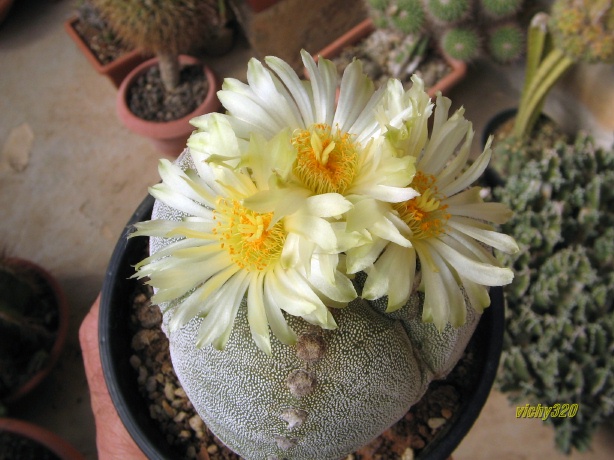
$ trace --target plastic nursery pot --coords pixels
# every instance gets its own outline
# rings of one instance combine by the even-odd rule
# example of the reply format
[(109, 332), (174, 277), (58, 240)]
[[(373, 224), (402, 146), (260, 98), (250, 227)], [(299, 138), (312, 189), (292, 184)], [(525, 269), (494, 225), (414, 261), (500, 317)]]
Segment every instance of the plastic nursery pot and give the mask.
[(7, 258), (6, 263), (17, 269), (27, 271), (33, 274), (36, 278), (42, 282), (45, 288), (49, 290), (49, 295), (51, 296), (58, 311), (58, 319), (55, 339), (42, 367), (30, 376), (22, 383), (5, 396), (1, 397), (2, 403), (10, 404), (20, 399), (33, 390), (48, 376), (58, 360), (64, 347), (68, 333), (69, 323), (69, 307), (63, 290), (55, 278), (48, 271), (36, 264), (27, 260), (16, 258)]
[[(29, 440), (41, 446), (48, 451), (52, 453), (61, 460), (83, 460), (84, 458), (75, 448), (66, 441), (57, 435), (39, 426), (20, 420), (8, 418), (0, 418), (0, 451), (0, 458), (13, 459), (23, 458), (24, 453), (23, 450), (15, 452), (10, 450), (8, 446), (3, 445), (4, 437), (8, 437), (12, 435)], [(35, 457), (26, 457), (30, 459)]]
[(218, 79), (214, 72), (199, 60), (190, 56), (180, 55), (180, 66), (201, 64), (208, 83), (208, 91), (203, 101), (194, 111), (179, 119), (166, 122), (147, 121), (136, 116), (129, 108), (127, 103), (129, 90), (136, 79), (150, 68), (158, 64), (157, 58), (153, 58), (144, 62), (132, 70), (120, 85), (116, 101), (116, 110), (119, 118), (127, 128), (138, 134), (149, 138), (158, 149), (167, 155), (178, 156), (184, 149), (188, 138), (194, 129), (189, 122), (193, 117), (216, 111), (222, 106), (216, 94), (219, 86)]
[[(113, 252), (102, 288), (99, 323), (100, 347), (102, 366), (112, 400), (124, 425), (142, 451), (150, 458), (180, 459), (180, 455), (165, 440), (156, 421), (150, 418), (148, 404), (139, 392), (136, 373), (130, 364), (132, 332), (130, 328), (131, 296), (138, 282), (129, 278), (134, 272), (133, 266), (143, 258), (147, 249), (147, 238), (126, 239), (133, 224), (137, 222), (150, 219), (154, 201), (150, 195), (139, 206), (127, 224)], [(416, 458), (423, 460), (446, 460), (466, 435), (477, 418), (488, 397), (494, 381), (502, 348), (504, 320), (503, 290), (499, 287), (491, 288), (491, 305), (482, 316), (472, 340), (476, 340), (475, 355), (477, 384), (464, 399), (448, 425)]]
[[(373, 33), (376, 29), (371, 18), (367, 18), (349, 30), (327, 46), (314, 55), (315, 58), (321, 56), (328, 59), (332, 59), (340, 55), (344, 48), (354, 45), (358, 43)], [(453, 59), (442, 53), (442, 57), (446, 62), (450, 68), (450, 72), (436, 82), (429, 88), (427, 88), (427, 92), (431, 98), (435, 97), (438, 91), (445, 94), (465, 77), (467, 70), (467, 63)]]
[(117, 89), (130, 71), (149, 58), (146, 54), (139, 50), (131, 50), (120, 56), (116, 59), (106, 64), (101, 63), (77, 31), (76, 25), (80, 19), (76, 17), (72, 17), (64, 22), (64, 26), (65, 30), (75, 43), (81, 52), (96, 71), (98, 73), (108, 78)]

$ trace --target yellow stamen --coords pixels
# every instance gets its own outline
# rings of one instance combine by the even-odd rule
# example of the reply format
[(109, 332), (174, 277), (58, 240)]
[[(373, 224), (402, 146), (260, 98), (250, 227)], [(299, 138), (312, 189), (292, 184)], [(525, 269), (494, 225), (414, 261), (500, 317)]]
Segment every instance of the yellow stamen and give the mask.
[(414, 177), (411, 187), (418, 191), (421, 195), (405, 202), (393, 205), (401, 217), (408, 225), (413, 233), (412, 238), (419, 239), (423, 239), (437, 237), (445, 231), (445, 226), (451, 215), (444, 211), (447, 209), (447, 205), (442, 205), (441, 202), (445, 197), (441, 197), (435, 184), (436, 178), (431, 175), (427, 175), (419, 171)]
[(281, 221), (269, 228), (273, 213), (259, 214), (246, 208), (237, 200), (229, 201), (223, 198), (218, 198), (214, 215), (217, 225), (212, 231), (217, 237), (222, 248), (228, 252), (233, 262), (243, 269), (250, 271), (264, 271), (273, 266), (276, 261), (280, 258), (286, 235)]
[(338, 129), (335, 133), (330, 126), (325, 124), (317, 124), (305, 130), (298, 130), (293, 134), (292, 143), (297, 151), (297, 158), (293, 167), (294, 172), (304, 185), (317, 194), (330, 193), (343, 193), (351, 184), (355, 176), (357, 160), (356, 148), (349, 133), (341, 133)]

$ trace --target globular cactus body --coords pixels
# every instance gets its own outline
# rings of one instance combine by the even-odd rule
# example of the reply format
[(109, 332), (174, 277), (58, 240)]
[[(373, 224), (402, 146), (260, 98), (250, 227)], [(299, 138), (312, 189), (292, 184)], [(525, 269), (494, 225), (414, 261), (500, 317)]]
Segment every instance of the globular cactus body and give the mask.
[[(173, 305), (161, 305), (174, 369), (192, 404), (210, 429), (235, 452), (248, 459), (338, 459), (364, 445), (402, 417), (421, 397), (432, 380), (445, 377), (460, 358), (480, 318), (467, 302), (467, 323), (458, 329), (448, 325), (440, 333), (432, 323), (424, 323), (421, 318), (422, 295), (418, 293), (411, 297), (406, 306), (392, 314), (384, 313), (387, 302), (383, 299), (371, 302), (358, 298), (346, 307), (333, 310), (338, 329), (322, 330), (297, 317), (287, 316), (288, 323), (299, 336), (297, 345), (288, 346), (271, 337), (272, 352), (270, 357), (261, 351), (252, 339), (244, 299), (225, 349), (221, 351), (210, 346), (196, 348), (200, 317), (193, 318), (183, 327), (170, 334), (168, 324), (173, 312)], [(179, 220), (182, 214), (157, 201), (152, 218)], [(159, 251), (169, 242), (164, 238), (152, 238), (149, 245), (152, 253)], [(180, 160), (184, 167), (191, 162), (185, 154)]]

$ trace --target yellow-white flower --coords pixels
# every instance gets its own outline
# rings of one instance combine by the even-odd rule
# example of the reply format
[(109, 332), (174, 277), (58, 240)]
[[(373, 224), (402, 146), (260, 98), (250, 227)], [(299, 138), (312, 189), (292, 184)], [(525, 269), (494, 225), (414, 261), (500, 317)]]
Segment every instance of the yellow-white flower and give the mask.
[[(473, 134), (471, 123), (464, 118), (462, 108), (448, 118), (450, 100), (438, 95), (430, 139), (424, 138), (422, 129), (406, 135), (401, 132), (406, 127), (390, 128), (387, 136), (401, 155), (417, 155), (416, 168), (411, 184), (421, 195), (401, 203), (391, 205), (402, 223), (398, 227), (411, 243), (411, 247), (404, 247), (392, 242), (377, 242), (349, 251), (375, 252), (380, 258), (366, 270), (368, 274), (362, 296), (372, 300), (388, 295), (388, 312), (400, 308), (407, 302), (412, 290), (420, 285), (425, 293), (423, 320), (433, 322), (441, 330), (449, 320), (455, 327), (465, 323), (465, 294), (476, 310), (481, 311), (491, 303), (487, 286), (505, 285), (513, 280), (513, 271), (502, 267), (485, 245), (507, 252), (514, 252), (519, 249), (513, 238), (495, 231), (491, 224), (504, 223), (512, 214), (503, 204), (482, 202), (479, 187), (469, 187), (482, 175), (491, 157), (490, 142), (474, 163), (468, 166), (468, 162)], [(419, 260), (421, 277), (417, 279), (417, 260)]]
[[(184, 170), (166, 160), (161, 160), (159, 170), (163, 181), (150, 189), (150, 193), (162, 203), (184, 216), (181, 220), (152, 220), (138, 224), (134, 236), (141, 235), (170, 239), (168, 243), (138, 265), (137, 278), (147, 277), (156, 291), (153, 302), (170, 304), (173, 309), (169, 325), (171, 329), (180, 328), (197, 315), (204, 317), (198, 336), (198, 346), (210, 344), (222, 349), (230, 335), (237, 312), (244, 297), (247, 301), (248, 319), (254, 341), (266, 354), (271, 352), (269, 329), (284, 343), (293, 343), (296, 337), (285, 321), (282, 310), (324, 328), (335, 328), (336, 324), (327, 307), (344, 305), (357, 296), (350, 280), (338, 270), (339, 254), (331, 240), (336, 241), (335, 230), (327, 218), (347, 211), (348, 203), (344, 200), (330, 200), (322, 207), (318, 197), (306, 197), (304, 206), (297, 210), (287, 209), (274, 218), (271, 212), (260, 213), (246, 207), (243, 202), (270, 182), (259, 176), (256, 181), (243, 169), (208, 163), (202, 155), (195, 153), (193, 157), (194, 169)], [(274, 149), (279, 140), (275, 138), (270, 142), (263, 141), (259, 146), (267, 150)], [(299, 259), (306, 263), (294, 263)]]
[[(378, 210), (377, 202), (395, 203), (406, 201), (418, 195), (408, 185), (415, 171), (413, 156), (398, 156), (383, 135), (388, 129), (387, 123), (396, 123), (416, 115), (418, 109), (424, 109), (423, 104), (382, 104), (391, 99), (385, 87), (375, 92), (373, 83), (362, 71), (362, 64), (357, 59), (346, 68), (340, 83), (338, 104), (336, 98), (338, 78), (335, 66), (331, 61), (320, 59), (317, 65), (308, 53), (302, 52), (302, 58), (310, 76), (310, 82), (301, 81), (296, 73), (283, 61), (274, 57), (265, 58), (269, 69), (254, 58), (249, 63), (246, 84), (233, 79), (226, 79), (222, 90), (218, 94), (229, 114), (211, 114), (192, 120), (197, 129), (187, 142), (190, 150), (205, 155), (210, 161), (223, 162), (230, 165), (275, 172), (276, 184), (249, 198), (245, 205), (260, 212), (276, 212), (285, 206), (300, 208), (307, 196), (320, 195), (322, 202), (344, 198), (355, 204), (361, 201), (363, 209)], [(409, 241), (402, 237), (388, 215), (369, 215), (370, 226), (356, 230), (363, 235), (373, 234), (409, 246)], [(259, 155), (247, 149), (248, 141), (257, 135), (267, 140), (276, 137), (285, 132), (284, 142), (288, 145), (280, 155)], [(236, 133), (236, 140), (229, 145), (227, 133)], [(362, 215), (358, 209), (353, 215), (353, 221), (362, 220)]]

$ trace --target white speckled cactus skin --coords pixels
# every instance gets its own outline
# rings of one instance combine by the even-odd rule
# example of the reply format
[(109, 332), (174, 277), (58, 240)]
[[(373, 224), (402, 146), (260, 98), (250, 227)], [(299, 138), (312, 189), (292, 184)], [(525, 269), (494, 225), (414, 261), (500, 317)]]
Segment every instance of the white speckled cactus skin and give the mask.
[[(235, 452), (247, 459), (269, 460), (274, 459), (339, 459), (367, 443), (402, 417), (422, 396), (432, 380), (445, 377), (461, 356), (479, 320), (479, 316), (469, 307), (465, 326), (455, 329), (449, 326), (440, 334), (432, 324), (422, 323), (420, 316), (422, 296), (416, 293), (405, 307), (393, 314), (384, 314), (385, 301), (368, 302), (359, 298), (342, 309), (332, 309), (339, 329), (325, 332), (299, 318), (286, 316), (291, 326), (300, 337), (317, 336), (323, 347), (316, 359), (309, 360), (297, 352), (297, 347), (284, 345), (272, 336), (272, 357), (263, 353), (252, 340), (247, 318), (245, 300), (240, 309), (226, 348), (221, 352), (209, 346), (198, 350), (195, 346), (200, 318), (194, 318), (184, 327), (172, 333), (165, 329), (169, 337), (171, 357), (175, 371), (192, 404), (210, 429)], [(152, 218), (179, 219), (180, 214), (156, 201)], [(151, 238), (150, 250), (155, 253), (165, 245), (165, 239)], [(171, 306), (164, 315), (165, 326), (174, 312)], [(189, 165), (185, 155), (179, 164)]]

